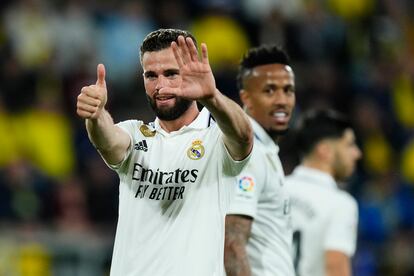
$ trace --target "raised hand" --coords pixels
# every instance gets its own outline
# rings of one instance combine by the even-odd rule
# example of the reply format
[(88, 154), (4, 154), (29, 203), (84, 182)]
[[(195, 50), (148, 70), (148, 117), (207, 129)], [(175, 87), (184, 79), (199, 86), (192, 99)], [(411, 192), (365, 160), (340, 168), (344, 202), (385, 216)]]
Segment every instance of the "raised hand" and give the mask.
[[(217, 91), (214, 77), (209, 63), (207, 47), (203, 42), (201, 45), (201, 59), (199, 58), (197, 49), (192, 39), (188, 37), (179, 36), (177, 42), (172, 42), (171, 46), (176, 60), (177, 61), (182, 79), (182, 83), (180, 88), (173, 91), (176, 95), (189, 99), (203, 101), (213, 97)], [(170, 88), (164, 88), (159, 91), (161, 95), (164, 91), (168, 93)]]
[(103, 64), (99, 64), (97, 67), (97, 81), (95, 85), (86, 86), (82, 88), (80, 93), (77, 98), (77, 113), (81, 118), (88, 119), (97, 119), (101, 113), (106, 104), (107, 100), (107, 91), (105, 77), (105, 68)]

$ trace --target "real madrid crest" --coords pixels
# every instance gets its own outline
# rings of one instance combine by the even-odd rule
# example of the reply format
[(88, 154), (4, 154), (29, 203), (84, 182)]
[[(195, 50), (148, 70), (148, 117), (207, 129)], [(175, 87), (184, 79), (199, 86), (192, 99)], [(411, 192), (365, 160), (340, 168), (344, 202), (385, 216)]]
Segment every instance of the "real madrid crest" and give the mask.
[(146, 125), (144, 124), (140, 126), (140, 130), (142, 134), (146, 137), (151, 137), (155, 136), (156, 132), (156, 131), (151, 129)]
[(195, 140), (194, 142), (193, 140), (191, 147), (187, 150), (187, 154), (190, 159), (194, 160), (198, 160), (202, 158), (204, 156), (205, 150), (204, 146), (202, 145), (202, 141), (200, 140)]

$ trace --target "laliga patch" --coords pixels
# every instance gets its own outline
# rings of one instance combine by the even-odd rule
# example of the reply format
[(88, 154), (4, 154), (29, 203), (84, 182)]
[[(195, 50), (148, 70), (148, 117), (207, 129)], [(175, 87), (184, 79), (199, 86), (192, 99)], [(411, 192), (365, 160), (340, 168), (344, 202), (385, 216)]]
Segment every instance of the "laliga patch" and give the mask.
[(151, 137), (155, 136), (156, 132), (155, 130), (151, 129), (146, 125), (145, 126), (144, 124), (140, 126), (140, 130), (142, 134), (146, 137)]
[(202, 158), (204, 156), (205, 150), (204, 146), (202, 145), (202, 141), (200, 140), (196, 140), (192, 142), (192, 146), (187, 150), (187, 155), (190, 159), (194, 160), (198, 160)]
[(255, 189), (255, 182), (253, 177), (245, 175), (246, 176), (239, 177), (238, 180), (238, 192), (246, 195), (249, 194), (253, 194), (253, 193)]

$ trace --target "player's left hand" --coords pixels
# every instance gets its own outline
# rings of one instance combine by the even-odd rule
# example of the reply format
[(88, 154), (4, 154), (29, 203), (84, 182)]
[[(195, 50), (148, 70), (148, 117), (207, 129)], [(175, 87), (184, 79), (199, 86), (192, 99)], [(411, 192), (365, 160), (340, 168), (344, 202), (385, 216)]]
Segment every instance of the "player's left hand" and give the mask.
[[(190, 37), (185, 38), (182, 36), (178, 36), (178, 43), (172, 42), (171, 46), (175, 57), (178, 64), (182, 81), (181, 87), (174, 89), (173, 93), (178, 96), (193, 100), (203, 101), (214, 97), (214, 96), (218, 91), (216, 88), (215, 80), (209, 63), (207, 47), (205, 43), (201, 43), (201, 58), (199, 58), (197, 49), (193, 41)], [(172, 88), (164, 88), (160, 90), (160, 94), (162, 94), (163, 90)], [(169, 90), (164, 92), (170, 92)]]

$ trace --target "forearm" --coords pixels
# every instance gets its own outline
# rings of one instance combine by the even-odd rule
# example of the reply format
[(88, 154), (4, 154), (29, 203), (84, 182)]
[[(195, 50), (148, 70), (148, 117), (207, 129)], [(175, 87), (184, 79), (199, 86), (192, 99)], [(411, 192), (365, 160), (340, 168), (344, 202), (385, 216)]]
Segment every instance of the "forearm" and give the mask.
[(250, 276), (251, 272), (247, 254), (245, 247), (245, 244), (241, 244), (237, 242), (226, 242), (225, 251), (224, 263), (227, 276)]
[(326, 275), (329, 276), (352, 276), (350, 258), (343, 253), (338, 251), (327, 251), (325, 254), (325, 263)]
[(250, 266), (246, 249), (246, 247), (251, 231), (252, 219), (249, 217), (238, 215), (227, 215), (225, 225), (225, 246), (224, 263), (227, 275), (228, 276), (250, 276), (251, 274)]
[(351, 276), (351, 272), (349, 267), (338, 267), (330, 266), (326, 268), (326, 275), (329, 276)]
[(224, 141), (234, 159), (238, 160), (242, 160), (250, 153), (253, 143), (253, 131), (248, 117), (239, 105), (221, 93), (220, 91), (216, 90), (215, 96), (201, 102), (212, 114), (224, 135)]
[(86, 119), (85, 121), (89, 139), (101, 154), (107, 162), (111, 164), (115, 164), (119, 163), (123, 159), (127, 149), (128, 149), (130, 142), (129, 136), (118, 127), (115, 125), (111, 116), (104, 108), (100, 115), (97, 119)]

